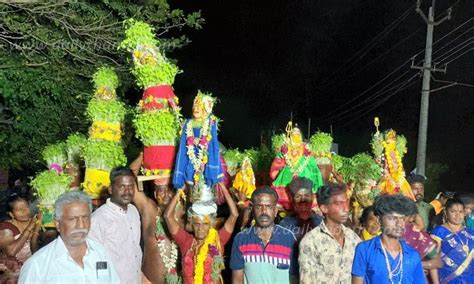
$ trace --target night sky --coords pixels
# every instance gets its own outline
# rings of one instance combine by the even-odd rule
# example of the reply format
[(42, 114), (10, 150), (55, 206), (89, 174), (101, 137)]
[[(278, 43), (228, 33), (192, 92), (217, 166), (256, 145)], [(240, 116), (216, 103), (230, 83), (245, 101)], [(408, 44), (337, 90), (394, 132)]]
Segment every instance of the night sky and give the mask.
[[(190, 11), (201, 10), (206, 22), (202, 30), (185, 31), (193, 43), (169, 55), (177, 60), (184, 73), (178, 76), (175, 85), (176, 94), (180, 97), (184, 115), (190, 117), (192, 100), (198, 89), (211, 92), (220, 99), (215, 108), (215, 114), (222, 119), (219, 137), (226, 146), (244, 148), (259, 146), (261, 131), (281, 132), (291, 116), (307, 136), (308, 119), (311, 119), (311, 134), (318, 129), (327, 132), (331, 131), (342, 155), (350, 156), (358, 152), (370, 150), (368, 144), (374, 131), (373, 116), (380, 117), (381, 129), (393, 128), (408, 138), (408, 153), (404, 159), (405, 169), (410, 172), (415, 165), (421, 83), (418, 71), (410, 68), (410, 58), (416, 55), (415, 63), (421, 64), (424, 54), (426, 24), (415, 11), (415, 0), (352, 0), (232, 1), (172, 1), (172, 7)], [(469, 189), (473, 181), (474, 111), (474, 87), (455, 86), (431, 93), (427, 154), (429, 161), (446, 164), (450, 169), (441, 177), (441, 188), (450, 190)], [(434, 62), (450, 62), (446, 73), (433, 73), (435, 80), (455, 81), (474, 85), (474, 18), (474, 1), (438, 1), (436, 5), (436, 18), (442, 17), (447, 7), (454, 4), (452, 19), (434, 28)], [(446, 84), (432, 81), (432, 90)], [(428, 1), (423, 1), (423, 12), (428, 13)]]

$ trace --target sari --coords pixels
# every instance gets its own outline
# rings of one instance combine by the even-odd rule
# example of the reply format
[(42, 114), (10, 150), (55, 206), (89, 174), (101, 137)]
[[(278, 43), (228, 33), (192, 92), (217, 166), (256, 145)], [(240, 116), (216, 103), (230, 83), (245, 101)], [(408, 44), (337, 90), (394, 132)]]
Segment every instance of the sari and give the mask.
[(428, 260), (434, 258), (437, 254), (437, 247), (436, 243), (433, 239), (429, 234), (423, 231), (418, 230), (413, 224), (409, 223), (405, 227), (403, 238), (406, 242), (409, 245), (413, 248), (419, 253), (422, 260)]
[[(2, 250), (0, 250), (0, 269), (3, 273), (0, 274), (0, 283), (16, 283), (20, 274), (20, 270), (24, 262), (32, 255), (30, 247), (30, 242), (31, 241), (27, 240), (24, 245), (18, 252), (14, 257), (10, 257)], [(11, 223), (7, 222), (0, 222), (0, 231), (5, 231), (5, 233), (13, 236), (16, 241), (21, 235), (20, 230), (16, 226)]]
[(440, 283), (454, 283), (452, 284), (460, 283), (474, 283), (474, 231), (470, 229), (465, 228), (455, 233), (452, 232), (443, 226), (438, 226), (433, 229), (431, 233), (433, 238), (441, 243), (441, 258), (443, 262), (443, 267), (439, 269), (438, 268)]

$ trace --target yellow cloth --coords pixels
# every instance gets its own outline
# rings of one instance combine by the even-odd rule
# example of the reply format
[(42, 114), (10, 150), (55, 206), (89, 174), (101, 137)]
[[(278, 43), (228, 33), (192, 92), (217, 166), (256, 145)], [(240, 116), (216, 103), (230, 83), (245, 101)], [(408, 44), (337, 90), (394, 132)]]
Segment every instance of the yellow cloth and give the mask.
[(89, 131), (90, 137), (90, 138), (94, 139), (98, 139), (110, 141), (119, 141), (121, 138), (121, 127), (120, 123), (110, 123), (99, 121), (94, 121)]
[(388, 179), (387, 177), (383, 177), (381, 181), (379, 183), (378, 187), (380, 190), (381, 194), (386, 194), (390, 195), (397, 194), (396, 190), (397, 184), (399, 184), (400, 191), (398, 193), (402, 194), (408, 198), (414, 201), (415, 199), (410, 185), (404, 177), (401, 177), (399, 181), (398, 182), (394, 181), (389, 175)]
[(235, 177), (233, 184), (233, 187), (237, 189), (237, 190), (241, 192), (245, 192), (248, 199), (250, 199), (252, 194), (256, 188), (255, 184), (253, 184), (250, 182), (245, 182), (243, 178), (243, 176), (241, 172), (238, 172)]
[(110, 172), (96, 169), (87, 168), (85, 173), (85, 177), (83, 185), (84, 191), (93, 199), (99, 198), (104, 188), (108, 188), (110, 185)]
[(365, 241), (369, 240), (378, 235), (380, 235), (380, 231), (378, 234), (374, 235), (371, 234), (364, 228), (362, 232), (362, 240)]
[(236, 175), (234, 179), (233, 186), (235, 188), (240, 192), (242, 192), (246, 193), (247, 198), (250, 199), (253, 192), (255, 191), (256, 187), (254, 172), (250, 162), (250, 160), (247, 156), (242, 162), (242, 166), (239, 171)]
[(433, 200), (430, 204), (433, 206), (433, 207), (435, 211), (436, 216), (437, 215), (442, 211), (443, 207), (441, 203), (438, 199)]

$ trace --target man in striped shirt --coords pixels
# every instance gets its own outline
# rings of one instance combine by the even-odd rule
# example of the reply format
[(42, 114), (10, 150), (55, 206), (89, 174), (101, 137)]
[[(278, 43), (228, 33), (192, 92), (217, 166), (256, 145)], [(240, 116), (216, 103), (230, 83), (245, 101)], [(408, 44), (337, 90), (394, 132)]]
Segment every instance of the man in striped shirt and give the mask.
[(274, 190), (269, 187), (263, 187), (256, 190), (252, 195), (253, 212), (257, 224), (241, 232), (235, 237), (232, 248), (230, 267), (233, 271), (232, 275), (233, 283), (289, 283), (297, 280), (297, 260), (295, 257), (295, 250), (296, 238), (292, 232), (274, 223), (277, 212), (276, 205), (278, 200), (278, 196)]

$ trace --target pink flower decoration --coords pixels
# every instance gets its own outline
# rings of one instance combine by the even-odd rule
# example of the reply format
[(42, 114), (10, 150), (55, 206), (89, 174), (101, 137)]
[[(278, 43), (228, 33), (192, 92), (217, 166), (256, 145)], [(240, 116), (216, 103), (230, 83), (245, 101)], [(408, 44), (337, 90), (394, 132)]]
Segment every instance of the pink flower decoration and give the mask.
[(219, 255), (219, 251), (218, 250), (215, 246), (211, 245), (209, 245), (209, 249), (208, 252), (209, 256), (213, 257)]
[(193, 143), (194, 142), (192, 137), (188, 137), (187, 140), (187, 145), (192, 145)]

